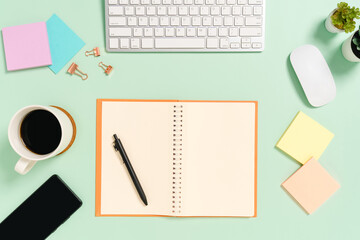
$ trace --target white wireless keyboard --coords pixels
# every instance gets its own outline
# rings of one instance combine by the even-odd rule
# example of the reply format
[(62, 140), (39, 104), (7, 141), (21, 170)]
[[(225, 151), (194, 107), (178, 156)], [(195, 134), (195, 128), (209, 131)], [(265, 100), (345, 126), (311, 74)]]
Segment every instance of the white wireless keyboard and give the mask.
[(265, 12), (265, 0), (105, 0), (106, 36), (106, 49), (110, 52), (255, 52), (264, 50)]

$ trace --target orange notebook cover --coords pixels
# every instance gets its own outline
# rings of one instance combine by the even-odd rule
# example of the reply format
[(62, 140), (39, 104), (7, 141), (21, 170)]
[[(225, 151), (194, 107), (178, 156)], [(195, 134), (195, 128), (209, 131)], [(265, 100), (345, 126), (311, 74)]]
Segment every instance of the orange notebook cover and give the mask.
[[(135, 100), (97, 99), (96, 174), (96, 191), (95, 212), (96, 216), (154, 216), (189, 217), (256, 217), (257, 211), (257, 139), (258, 103), (254, 101), (210, 101), (166, 100)], [(148, 202), (148, 206), (144, 205), (138, 195), (119, 153), (113, 149), (113, 134), (117, 134), (121, 140), (146, 195)]]

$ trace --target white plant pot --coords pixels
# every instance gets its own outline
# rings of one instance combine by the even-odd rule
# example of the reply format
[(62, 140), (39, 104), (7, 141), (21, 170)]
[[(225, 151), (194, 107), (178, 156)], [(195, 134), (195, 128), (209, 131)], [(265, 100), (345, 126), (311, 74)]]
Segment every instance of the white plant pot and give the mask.
[(331, 17), (335, 12), (337, 9), (337, 8), (333, 10), (326, 19), (325, 22), (325, 26), (328, 31), (332, 33), (342, 33), (346, 31), (344, 30), (338, 29), (338, 28), (334, 26), (332, 22)]
[(353, 37), (356, 32), (355, 32), (346, 40), (344, 42), (342, 46), (342, 53), (345, 59), (352, 62), (360, 62), (360, 58), (357, 57), (354, 53), (352, 49), (352, 41)]

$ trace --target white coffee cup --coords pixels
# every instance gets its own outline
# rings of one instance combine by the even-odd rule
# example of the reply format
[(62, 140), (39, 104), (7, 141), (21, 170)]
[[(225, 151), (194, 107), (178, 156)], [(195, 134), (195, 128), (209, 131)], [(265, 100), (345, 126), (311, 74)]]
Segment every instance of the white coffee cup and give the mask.
[[(34, 166), (37, 161), (45, 160), (55, 156), (64, 152), (71, 146), (75, 138), (76, 132), (76, 126), (70, 114), (60, 107), (52, 106), (31, 105), (21, 109), (14, 115), (9, 124), (8, 131), (8, 137), (10, 144), (17, 154), (18, 154), (22, 157), (18, 161), (15, 166), (15, 171), (21, 174), (25, 174)], [(57, 119), (60, 124), (61, 130), (61, 138), (59, 143), (55, 150), (47, 154), (37, 154), (29, 150), (24, 143), (21, 137), (20, 131), (21, 125), (24, 119), (28, 114), (35, 110), (45, 110), (53, 114)]]

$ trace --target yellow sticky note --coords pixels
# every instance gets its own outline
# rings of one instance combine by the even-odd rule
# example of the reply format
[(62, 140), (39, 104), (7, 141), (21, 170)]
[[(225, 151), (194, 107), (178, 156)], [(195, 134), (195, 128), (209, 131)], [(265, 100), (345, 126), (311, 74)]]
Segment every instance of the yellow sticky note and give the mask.
[(332, 133), (317, 122), (302, 112), (300, 111), (295, 117), (294, 119), (278, 142), (276, 146), (283, 151), (292, 157), (296, 160), (303, 164), (307, 162), (311, 158), (319, 159), (322, 154), (334, 136), (334, 134)]

